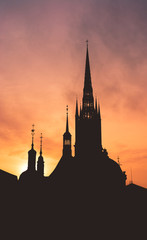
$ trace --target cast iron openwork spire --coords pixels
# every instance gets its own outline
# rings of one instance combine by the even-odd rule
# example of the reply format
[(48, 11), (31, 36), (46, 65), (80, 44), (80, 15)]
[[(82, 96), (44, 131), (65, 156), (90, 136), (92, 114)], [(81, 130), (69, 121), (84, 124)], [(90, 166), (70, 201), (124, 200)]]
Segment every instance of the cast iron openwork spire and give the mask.
[(86, 58), (85, 73), (84, 88), (84, 93), (92, 93), (92, 88), (91, 77), (90, 66), (89, 57), (88, 44), (88, 40), (86, 41), (87, 45), (87, 49)]
[(94, 103), (93, 92), (91, 78), (90, 65), (89, 58), (88, 45), (88, 41), (86, 41), (87, 45), (86, 61), (85, 70), (84, 88), (83, 91), (83, 98), (82, 113), (82, 117), (85, 119), (91, 119), (93, 117), (94, 113)]

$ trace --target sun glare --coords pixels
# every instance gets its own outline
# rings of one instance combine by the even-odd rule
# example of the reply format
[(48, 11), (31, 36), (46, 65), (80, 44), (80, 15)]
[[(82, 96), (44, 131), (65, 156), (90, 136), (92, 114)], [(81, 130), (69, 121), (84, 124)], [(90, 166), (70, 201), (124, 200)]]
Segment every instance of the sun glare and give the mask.
[(23, 172), (27, 170), (27, 163), (24, 163), (19, 166), (19, 170), (20, 174)]

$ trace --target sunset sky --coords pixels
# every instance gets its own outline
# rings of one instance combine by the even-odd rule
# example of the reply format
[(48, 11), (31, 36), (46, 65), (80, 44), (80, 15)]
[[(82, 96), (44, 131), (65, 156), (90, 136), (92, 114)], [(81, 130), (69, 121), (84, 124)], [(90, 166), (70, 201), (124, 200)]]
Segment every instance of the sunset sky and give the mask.
[(81, 102), (84, 81), (84, 76), (86, 52), (86, 40), (89, 39), (89, 53), (94, 94), (100, 100), (102, 120), (102, 146), (107, 149), (109, 157), (117, 161), (117, 157), (120, 157), (121, 166), (128, 176), (127, 183), (131, 181), (131, 168), (133, 175), (133, 183), (147, 187), (147, 61), (147, 0), (141, 0), (57, 0), (27, 0), (23, 1), (17, 0), (0, 0), (0, 82), (1, 86), (0, 103), (0, 168), (18, 176), (27, 168), (27, 153), (31, 146), (31, 129), (33, 122), (35, 126), (35, 149), (39, 153), (40, 132), (43, 132), (43, 154), (45, 162), (45, 175), (48, 176), (56, 166), (62, 154), (62, 140), (65, 129), (66, 105), (69, 104), (69, 121), (73, 144), (74, 146), (75, 125), (74, 120), (76, 95)]

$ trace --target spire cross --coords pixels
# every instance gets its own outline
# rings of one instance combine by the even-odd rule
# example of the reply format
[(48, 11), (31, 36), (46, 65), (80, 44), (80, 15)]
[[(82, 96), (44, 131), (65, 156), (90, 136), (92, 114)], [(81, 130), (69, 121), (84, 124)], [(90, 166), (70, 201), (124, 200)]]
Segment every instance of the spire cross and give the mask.
[(33, 123), (31, 132), (32, 138), (32, 149), (34, 145), (34, 141), (35, 129), (34, 130), (35, 125)]
[(88, 40), (86, 40), (86, 44), (88, 48)]

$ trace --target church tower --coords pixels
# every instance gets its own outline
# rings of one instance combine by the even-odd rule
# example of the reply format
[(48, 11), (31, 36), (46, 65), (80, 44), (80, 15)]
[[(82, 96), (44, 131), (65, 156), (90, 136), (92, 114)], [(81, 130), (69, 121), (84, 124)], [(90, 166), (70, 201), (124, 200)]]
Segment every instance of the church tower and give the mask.
[(86, 56), (85, 75), (83, 92), (82, 107), (80, 107), (80, 114), (78, 111), (78, 101), (76, 101), (75, 125), (75, 156), (78, 157), (90, 156), (94, 155), (94, 157), (97, 153), (102, 151), (101, 134), (101, 121), (100, 106), (98, 103), (98, 110), (97, 107), (97, 100), (95, 100), (95, 105), (94, 102), (93, 91), (91, 78), (90, 65), (89, 59), (88, 42), (87, 43), (87, 51)]
[(35, 170), (36, 162), (36, 151), (34, 149), (34, 136), (35, 134), (34, 125), (31, 126), (33, 127), (31, 131), (32, 139), (32, 146), (31, 150), (28, 151), (28, 171), (33, 172), (35, 172), (36, 168)]
[(42, 177), (44, 176), (44, 160), (42, 154), (42, 137), (43, 139), (42, 134), (41, 132), (40, 143), (40, 156), (38, 158), (37, 167), (37, 171), (39, 176)]
[(67, 113), (66, 111), (66, 131), (63, 136), (63, 157), (71, 157), (72, 153), (71, 148), (71, 135), (69, 131), (68, 116), (68, 105), (66, 108)]

